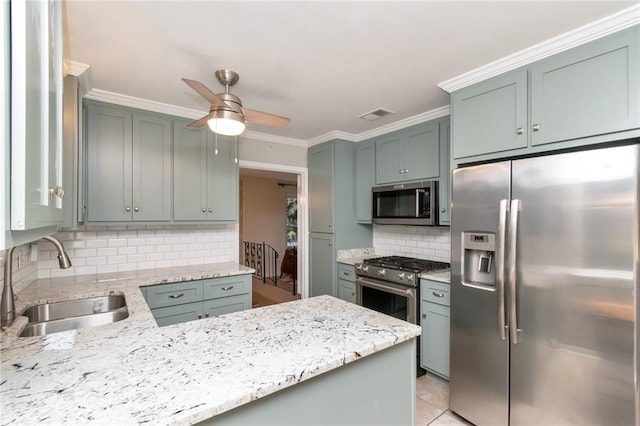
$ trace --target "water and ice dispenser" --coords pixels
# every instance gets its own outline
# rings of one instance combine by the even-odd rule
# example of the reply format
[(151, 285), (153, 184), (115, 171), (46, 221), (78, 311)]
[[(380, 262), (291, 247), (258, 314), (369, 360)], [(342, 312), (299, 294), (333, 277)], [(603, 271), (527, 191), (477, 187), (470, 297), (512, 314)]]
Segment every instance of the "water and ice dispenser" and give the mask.
[(496, 252), (495, 233), (464, 231), (462, 235), (462, 284), (476, 287), (492, 289), (496, 286), (495, 262)]

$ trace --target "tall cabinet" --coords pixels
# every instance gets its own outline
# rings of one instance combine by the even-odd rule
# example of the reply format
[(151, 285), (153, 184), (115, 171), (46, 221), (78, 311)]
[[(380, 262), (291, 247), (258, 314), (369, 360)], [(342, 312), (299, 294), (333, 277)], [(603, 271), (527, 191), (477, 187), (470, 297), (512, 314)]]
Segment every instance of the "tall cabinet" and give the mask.
[(308, 148), (309, 187), (310, 263), (310, 296), (316, 296), (325, 294), (338, 295), (336, 265), (337, 250), (367, 247), (372, 246), (372, 230), (370, 226), (358, 224), (355, 212), (356, 203), (354, 186), (355, 143), (337, 139)]

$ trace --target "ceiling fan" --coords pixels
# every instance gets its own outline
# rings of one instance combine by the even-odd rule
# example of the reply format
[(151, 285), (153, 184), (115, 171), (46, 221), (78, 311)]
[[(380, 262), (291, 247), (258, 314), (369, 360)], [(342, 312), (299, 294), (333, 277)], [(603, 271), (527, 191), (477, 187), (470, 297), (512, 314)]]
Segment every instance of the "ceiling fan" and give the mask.
[(215, 94), (203, 84), (197, 81), (184, 78), (182, 80), (210, 103), (210, 112), (205, 116), (189, 124), (190, 127), (202, 127), (207, 123), (213, 132), (224, 135), (240, 135), (245, 129), (246, 122), (277, 127), (287, 127), (289, 123), (289, 118), (254, 110), (243, 107), (240, 98), (230, 93), (228, 89), (239, 81), (239, 74), (229, 70), (217, 70), (215, 75), (219, 82), (226, 87), (224, 93)]

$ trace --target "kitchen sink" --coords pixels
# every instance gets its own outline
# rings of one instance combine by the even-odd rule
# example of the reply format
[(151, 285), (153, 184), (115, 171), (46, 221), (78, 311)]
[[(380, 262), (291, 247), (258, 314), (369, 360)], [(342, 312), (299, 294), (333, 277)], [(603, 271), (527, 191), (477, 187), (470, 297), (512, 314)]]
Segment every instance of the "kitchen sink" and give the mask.
[(129, 316), (124, 295), (109, 295), (89, 298), (41, 304), (26, 309), (21, 315), (27, 317), (29, 322), (19, 335), (21, 337), (40, 336), (52, 333), (107, 324), (123, 320)]

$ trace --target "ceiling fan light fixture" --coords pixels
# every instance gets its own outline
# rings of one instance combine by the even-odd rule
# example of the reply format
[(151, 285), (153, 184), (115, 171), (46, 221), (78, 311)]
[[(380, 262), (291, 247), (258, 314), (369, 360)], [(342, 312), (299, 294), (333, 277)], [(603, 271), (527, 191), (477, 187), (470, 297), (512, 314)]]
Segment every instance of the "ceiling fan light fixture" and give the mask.
[(235, 111), (225, 110), (212, 110), (209, 120), (207, 122), (210, 129), (215, 133), (228, 136), (234, 136), (242, 134), (246, 127), (244, 117)]

